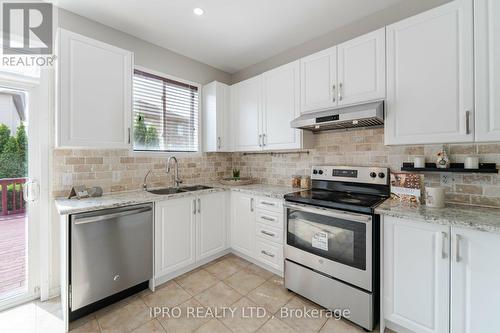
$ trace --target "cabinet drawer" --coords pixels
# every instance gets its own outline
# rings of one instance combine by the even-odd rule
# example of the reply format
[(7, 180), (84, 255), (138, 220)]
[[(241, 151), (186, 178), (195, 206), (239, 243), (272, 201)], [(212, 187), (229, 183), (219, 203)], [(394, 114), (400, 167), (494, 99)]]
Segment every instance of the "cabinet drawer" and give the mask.
[(275, 228), (265, 224), (259, 223), (257, 223), (256, 228), (256, 232), (257, 236), (270, 241), (275, 242), (282, 246), (283, 243), (283, 230), (278, 228)]
[(271, 212), (264, 210), (258, 209), (256, 212), (256, 219), (257, 223), (261, 223), (276, 228), (283, 229), (283, 213), (277, 213)]
[(255, 257), (259, 261), (272, 267), (280, 271), (284, 270), (283, 269), (283, 246), (278, 244), (269, 242), (263, 239), (258, 237), (256, 241), (256, 245), (255, 250), (256, 250)]
[(256, 202), (256, 207), (258, 208), (267, 210), (275, 212), (282, 213), (283, 211), (282, 200), (264, 197), (257, 197), (255, 198)]

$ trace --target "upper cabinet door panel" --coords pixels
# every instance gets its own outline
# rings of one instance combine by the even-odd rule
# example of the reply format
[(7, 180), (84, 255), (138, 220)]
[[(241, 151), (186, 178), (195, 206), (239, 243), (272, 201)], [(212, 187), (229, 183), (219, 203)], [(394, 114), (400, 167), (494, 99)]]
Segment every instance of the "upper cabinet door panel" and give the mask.
[(244, 151), (247, 150), (261, 150), (261, 141), (258, 136), (262, 134), (261, 129), (261, 114), (262, 102), (261, 98), (262, 94), (262, 76), (258, 76), (241, 82), (236, 85), (235, 98), (235, 122), (234, 135), (236, 143), (236, 149)]
[(337, 105), (336, 91), (337, 71), (337, 47), (333, 47), (300, 59), (301, 73), (301, 112), (305, 112), (330, 108)]
[(473, 28), (473, 11), (472, 0), (457, 0), (394, 24), (387, 27), (387, 95), (385, 136), (386, 144), (410, 144), (458, 142), (469, 142), (473, 141)]
[(59, 37), (59, 72), (58, 145), (64, 147), (129, 148), (129, 133), (131, 113), (132, 68), (133, 56), (131, 52), (61, 29)]
[(476, 126), (476, 141), (500, 141), (500, 30), (500, 2), (497, 0), (475, 0), (475, 39), (475, 72), (476, 76), (475, 80)]
[(263, 74), (264, 109), (263, 116), (263, 124), (265, 137), (263, 139), (264, 149), (279, 149), (300, 148), (300, 135), (299, 131), (290, 127), (290, 122), (299, 115), (299, 92), (300, 86), (299, 79), (300, 71), (299, 60)]
[(346, 42), (338, 46), (338, 100), (340, 105), (352, 104), (385, 98), (386, 71), (385, 62), (385, 27), (378, 30)]

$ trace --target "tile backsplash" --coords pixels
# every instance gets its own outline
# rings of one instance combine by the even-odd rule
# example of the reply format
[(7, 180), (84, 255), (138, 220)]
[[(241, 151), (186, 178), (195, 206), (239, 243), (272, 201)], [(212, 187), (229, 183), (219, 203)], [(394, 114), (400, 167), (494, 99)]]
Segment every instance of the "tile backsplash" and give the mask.
[[(435, 162), (435, 153), (444, 146), (452, 162), (463, 162), (467, 155), (478, 155), (481, 162), (500, 163), (500, 143), (427, 145), (384, 146), (383, 128), (340, 132), (324, 132), (314, 135), (314, 147), (300, 153), (284, 154), (277, 153), (271, 154), (217, 153), (206, 153), (196, 157), (179, 158), (179, 177), (189, 184), (204, 182), (230, 176), (233, 167), (241, 169), (241, 176), (251, 176), (257, 178), (259, 182), (268, 184), (289, 185), (293, 174), (308, 175), (312, 165), (350, 165), (390, 167), (394, 171), (399, 171), (403, 162), (412, 161), (412, 156), (425, 154), (427, 162)], [(72, 185), (102, 186), (105, 192), (109, 192), (140, 189), (144, 176), (149, 169), (155, 170), (148, 183), (152, 186), (164, 186), (172, 184), (173, 175), (165, 175), (165, 158), (133, 156), (128, 150), (76, 150), (56, 149), (54, 153), (54, 171), (53, 196), (66, 195)], [(447, 188), (446, 201), (451, 202), (500, 207), (500, 176), (496, 174), (476, 174), (426, 173), (425, 178), (426, 185), (441, 185)]]

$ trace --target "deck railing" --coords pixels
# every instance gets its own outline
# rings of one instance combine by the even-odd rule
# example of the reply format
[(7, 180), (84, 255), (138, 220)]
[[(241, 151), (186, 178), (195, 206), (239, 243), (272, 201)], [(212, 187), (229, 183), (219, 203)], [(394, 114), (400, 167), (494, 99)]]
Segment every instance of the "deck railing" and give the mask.
[(0, 180), (1, 202), (1, 210), (0, 215), (6, 215), (17, 214), (25, 212), (25, 202), (23, 196), (23, 188), (27, 178), (4, 178)]

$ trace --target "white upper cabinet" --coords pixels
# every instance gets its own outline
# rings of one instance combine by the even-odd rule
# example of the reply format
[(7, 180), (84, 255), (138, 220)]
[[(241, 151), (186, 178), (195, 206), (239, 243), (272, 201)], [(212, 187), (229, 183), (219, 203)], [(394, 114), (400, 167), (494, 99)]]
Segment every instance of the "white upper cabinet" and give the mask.
[(253, 78), (240, 82), (233, 86), (232, 85), (231, 96), (232, 109), (234, 117), (234, 134), (235, 150), (243, 151), (260, 150), (262, 145), (262, 76), (258, 76)]
[(339, 105), (355, 104), (372, 100), (384, 99), (386, 94), (385, 37), (385, 28), (383, 28), (351, 40), (337, 46), (338, 58), (338, 80), (337, 97)]
[(205, 152), (218, 152), (231, 151), (232, 147), (231, 137), (230, 108), (230, 90), (228, 85), (215, 81), (203, 86), (202, 92), (203, 100), (202, 106), (203, 110), (202, 122), (203, 126), (203, 146)]
[(299, 61), (296, 61), (267, 72), (263, 74), (263, 108), (262, 117), (263, 121), (262, 128), (262, 145), (264, 150), (285, 149), (297, 149), (304, 148), (303, 139), (308, 140), (311, 133), (295, 129), (290, 127), (290, 121), (300, 115), (299, 105), (300, 77), (300, 68)]
[(337, 47), (333, 47), (300, 59), (301, 75), (301, 87), (300, 91), (301, 109), (301, 113), (331, 108), (337, 106)]
[(500, 2), (497, 0), (475, 0), (475, 34), (474, 38), (475, 42), (475, 114), (476, 112), (475, 133), (476, 141), (500, 141), (500, 35)]
[(57, 144), (60, 147), (124, 148), (130, 148), (130, 136), (132, 85), (133, 54), (126, 50), (68, 31), (59, 29), (58, 99)]
[(499, 282), (500, 272), (500, 262), (497, 255), (500, 251), (500, 235), (494, 233), (464, 229), (452, 227), (451, 286), (451, 333), (460, 333), (493, 332), (497, 324), (500, 305), (500, 286)]
[(457, 0), (396, 23), (387, 27), (387, 89), (385, 135), (385, 144), (413, 144), (459, 142), (472, 142), (474, 138), (473, 130), (474, 126), (473, 93), (473, 7), (472, 0)]
[(384, 215), (383, 220), (384, 231), (383, 284), (383, 292), (384, 318), (392, 322), (417, 333), (442, 333), (449, 332), (449, 280), (450, 276), (449, 259), (450, 250), (449, 245), (449, 227), (435, 224), (410, 221)]

